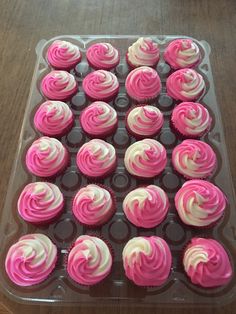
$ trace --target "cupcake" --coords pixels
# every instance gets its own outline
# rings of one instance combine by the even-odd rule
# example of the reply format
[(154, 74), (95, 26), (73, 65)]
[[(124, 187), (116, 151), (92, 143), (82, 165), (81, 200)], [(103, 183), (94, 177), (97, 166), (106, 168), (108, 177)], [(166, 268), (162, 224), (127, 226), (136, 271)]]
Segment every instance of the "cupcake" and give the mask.
[(169, 207), (169, 203), (168, 198), (166, 194), (160, 187), (153, 185), (149, 185), (149, 186), (137, 188), (127, 194), (123, 202), (123, 210), (126, 216), (131, 223), (138, 227), (148, 228), (152, 228), (160, 224), (165, 218), (167, 214)]
[(176, 100), (185, 101), (193, 101), (199, 98), (203, 93), (205, 89), (205, 83), (203, 78), (199, 73), (192, 69), (187, 68), (185, 69), (177, 70), (168, 77), (166, 82), (167, 94), (171, 97)]
[(42, 234), (29, 234), (23, 236), (14, 244), (10, 248), (7, 254), (5, 262), (5, 269), (8, 276), (12, 282), (19, 286), (30, 286), (38, 284), (46, 280), (51, 273), (54, 269), (56, 264), (57, 258), (57, 248), (48, 237)]
[(211, 183), (207, 181), (201, 180), (191, 180), (186, 182), (185, 182), (181, 188), (175, 196), (175, 206), (180, 218), (181, 218), (182, 222), (190, 226), (203, 227), (211, 226), (217, 221), (221, 218), (225, 210), (226, 204), (226, 198), (222, 191), (218, 187)]
[(187, 139), (175, 147), (172, 153), (172, 163), (176, 171), (183, 175), (187, 179), (192, 179), (196, 178), (202, 179), (206, 178), (211, 175), (214, 171), (217, 164), (217, 160), (216, 155), (212, 148), (206, 143), (198, 140)]
[(93, 139), (83, 145), (79, 150), (77, 154), (76, 161), (78, 167), (81, 172), (86, 176), (93, 179), (97, 178), (101, 179), (107, 176), (115, 170), (117, 163), (116, 153), (114, 147), (110, 144), (100, 139)]
[(26, 154), (26, 165), (29, 171), (33, 174), (40, 177), (51, 177), (60, 173), (67, 167), (69, 160), (69, 155), (67, 151), (60, 141), (54, 138), (46, 137), (41, 137), (33, 142), (29, 148)]
[(49, 99), (54, 100), (68, 100), (77, 93), (78, 89), (78, 86), (76, 81), (73, 75), (65, 71), (52, 71), (44, 77), (41, 83), (41, 90), (44, 96)]
[(151, 38), (146, 37), (146, 38), (141, 37), (129, 47), (126, 56), (127, 63), (133, 68), (135, 68), (141, 66), (146, 66), (155, 67), (159, 61), (160, 55), (158, 44), (154, 42)]
[(84, 109), (80, 116), (80, 124), (83, 129), (89, 136), (99, 138), (103, 138), (108, 136), (115, 132), (117, 128), (118, 122), (117, 114), (115, 110), (108, 104), (104, 102), (100, 101), (94, 102)]
[(64, 205), (64, 200), (63, 195), (57, 186), (54, 184), (46, 182), (34, 182), (25, 186), (19, 197), (17, 205), (19, 214), (23, 220), (35, 224), (43, 224), (50, 223), (54, 219), (62, 212)]
[(135, 69), (130, 72), (127, 77), (125, 83), (126, 91), (130, 98), (137, 102), (142, 103), (149, 102), (153, 100), (160, 94), (161, 88), (161, 81), (158, 74), (155, 70), (151, 68), (146, 66), (142, 66)]
[(150, 105), (142, 105), (134, 107), (126, 113), (126, 127), (129, 133), (133, 136), (138, 139), (141, 139), (147, 137), (152, 137), (158, 134), (162, 127), (164, 122), (163, 114), (161, 112), (158, 108)]
[(200, 55), (200, 51), (198, 45), (191, 39), (177, 39), (172, 41), (171, 41), (167, 47), (164, 52), (164, 59), (171, 67), (171, 68), (175, 70), (185, 68), (191, 68), (196, 66), (199, 62), (201, 57)]
[(87, 226), (95, 227), (100, 226), (104, 224), (111, 218), (115, 211), (115, 207), (114, 196), (111, 192), (104, 187), (93, 184), (89, 184), (79, 190), (75, 196), (73, 201), (72, 208), (73, 213), (79, 222)]
[(69, 70), (75, 67), (81, 60), (82, 56), (78, 46), (75, 45), (67, 41), (59, 40), (55, 40), (49, 47), (46, 54), (46, 58), (49, 64), (54, 68), (60, 70)]
[(190, 243), (187, 247), (184, 253), (183, 262), (184, 268), (187, 275), (190, 279), (192, 283), (200, 286), (206, 288), (210, 288), (222, 286), (227, 284), (232, 279), (233, 273), (231, 264), (227, 253), (223, 247), (220, 243), (213, 239), (197, 238), (193, 238)]
[(112, 264), (112, 257), (109, 249), (106, 243), (102, 240), (94, 236), (84, 235), (78, 237), (68, 255), (67, 266), (67, 271), (70, 277), (78, 284), (90, 286), (98, 283), (104, 279), (108, 276), (111, 270)]
[(129, 173), (137, 177), (146, 178), (151, 178), (156, 176), (161, 173), (164, 169), (166, 165), (167, 161), (167, 157), (166, 150), (163, 145), (159, 142), (153, 139), (145, 139), (136, 142), (129, 146), (125, 153), (124, 162), (126, 168)]
[(162, 238), (155, 236), (147, 237), (143, 237), (135, 237), (128, 241), (123, 250), (122, 256), (123, 258), (123, 264), (126, 276), (137, 285), (146, 287), (151, 286), (159, 286), (165, 283), (169, 276), (172, 262), (172, 258), (170, 250), (166, 242)]
[(97, 70), (110, 70), (114, 68), (119, 64), (120, 58), (118, 50), (115, 48), (109, 43), (95, 43), (89, 47), (86, 53), (86, 57), (91, 67)]
[(69, 107), (66, 103), (59, 101), (47, 101), (40, 105), (40, 106), (37, 110), (34, 117), (34, 127), (38, 130), (43, 134), (47, 136), (53, 136), (58, 137), (62, 136), (68, 132), (69, 132), (73, 125), (74, 119), (73, 114)]
[(110, 101), (111, 100), (117, 96), (119, 89), (119, 83), (117, 77), (112, 73), (108, 71), (102, 70), (98, 70), (88, 74), (84, 79), (82, 83), (83, 89), (86, 95), (92, 100)]
[(190, 102), (183, 102), (176, 106), (172, 112), (171, 121), (172, 124), (179, 134), (185, 137), (198, 138), (207, 133), (211, 126), (212, 119), (207, 109), (202, 105), (198, 103)]

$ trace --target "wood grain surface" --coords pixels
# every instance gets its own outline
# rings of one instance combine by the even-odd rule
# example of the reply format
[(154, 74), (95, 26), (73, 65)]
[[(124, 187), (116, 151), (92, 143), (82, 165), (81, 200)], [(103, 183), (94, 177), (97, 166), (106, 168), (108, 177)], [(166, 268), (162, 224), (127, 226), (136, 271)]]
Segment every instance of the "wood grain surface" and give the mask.
[[(0, 208), (2, 208), (20, 131), (35, 61), (35, 47), (38, 41), (43, 38), (47, 39), (60, 34), (176, 34), (189, 35), (199, 39), (204, 39), (208, 41), (212, 48), (211, 60), (216, 87), (216, 91), (222, 114), (227, 145), (233, 178), (236, 185), (236, 143), (235, 136), (236, 132), (235, 73), (235, 62), (236, 40), (235, 36), (236, 18), (236, 0), (228, 0), (158, 0), (72, 0), (0, 0), (0, 71), (1, 75), (0, 86), (0, 135), (0, 168), (1, 172), (0, 189)], [(144, 311), (152, 313), (203, 313), (227, 314), (236, 313), (236, 302), (221, 309), (174, 309), (108, 308), (72, 308), (20, 305), (10, 301), (6, 297), (1, 296), (0, 314), (5, 313), (64, 313), (109, 313), (138, 314)]]

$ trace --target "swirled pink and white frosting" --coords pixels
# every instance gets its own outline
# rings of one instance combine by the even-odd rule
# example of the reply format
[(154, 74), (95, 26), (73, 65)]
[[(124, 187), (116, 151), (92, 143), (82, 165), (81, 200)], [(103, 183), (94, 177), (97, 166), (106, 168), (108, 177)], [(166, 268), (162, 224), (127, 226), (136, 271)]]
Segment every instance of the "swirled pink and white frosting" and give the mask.
[(187, 247), (184, 254), (183, 262), (184, 268), (188, 276), (193, 284), (199, 285), (205, 288), (211, 288), (225, 285), (232, 279), (233, 273), (232, 267), (227, 253), (224, 248), (220, 243), (213, 239), (199, 238), (193, 238), (190, 243)]
[(46, 182), (34, 182), (26, 185), (21, 193), (17, 203), (18, 211), (19, 215), (27, 222), (39, 224), (49, 222), (59, 214), (62, 210), (64, 206), (64, 199), (62, 194), (58, 187), (54, 184)]
[(212, 148), (206, 143), (202, 141), (197, 140), (187, 139), (175, 147), (172, 153), (172, 163), (175, 169), (186, 178), (189, 179), (199, 178), (200, 179), (206, 178), (212, 174), (216, 167), (217, 161), (216, 155)]
[(116, 153), (114, 147), (110, 144), (100, 139), (93, 139), (83, 145), (79, 150), (77, 154), (76, 162), (79, 169), (83, 174), (89, 177), (93, 177), (93, 178), (106, 176), (114, 170), (116, 166)]
[(205, 89), (205, 83), (203, 77), (199, 73), (192, 69), (187, 68), (185, 69), (177, 70), (168, 77), (166, 82), (167, 94), (171, 97), (177, 100), (186, 101), (192, 101), (198, 99), (203, 93)]
[(78, 191), (73, 201), (72, 210), (76, 218), (83, 224), (91, 226), (97, 226), (102, 224), (106, 222), (111, 217), (114, 212), (114, 203), (110, 193), (108, 190), (100, 186), (93, 184), (89, 184)]
[(105, 136), (111, 134), (116, 129), (118, 121), (117, 114), (115, 110), (108, 104), (104, 102), (100, 101), (95, 101), (97, 102), (94, 102), (86, 108), (84, 110), (81, 114), (80, 119), (80, 123), (84, 131), (88, 134), (92, 136)]
[(59, 40), (55, 40), (49, 47), (47, 51), (46, 57), (49, 64), (56, 69), (63, 70), (69, 70), (75, 67), (81, 60), (82, 56), (78, 46), (75, 45), (67, 41)]
[(117, 77), (112, 73), (108, 71), (104, 70), (98, 70), (88, 74), (84, 79), (82, 84), (83, 88), (84, 91), (87, 96), (93, 100), (96, 100), (107, 101), (115, 97), (117, 94), (119, 90), (119, 83)]
[(112, 257), (109, 249), (106, 243), (102, 240), (94, 236), (82, 235), (77, 238), (68, 256), (67, 267), (67, 271), (69, 275), (73, 280), (82, 285), (86, 285), (90, 286), (95, 284), (101, 281), (108, 276), (111, 270), (112, 264)]
[(123, 264), (125, 271), (126, 276), (131, 280), (138, 286), (159, 286), (165, 283), (169, 276), (172, 262), (172, 258), (170, 250), (166, 242), (162, 238), (155, 236), (147, 237), (143, 237), (135, 237), (128, 241), (123, 250), (122, 256), (123, 258)]
[(202, 105), (198, 103), (190, 102), (183, 102), (176, 106), (173, 110), (171, 120), (175, 128), (184, 136), (199, 137), (201, 136), (209, 130), (211, 125), (212, 119), (207, 109)]
[(164, 58), (167, 63), (174, 69), (189, 68), (194, 67), (199, 61), (201, 56), (200, 55), (200, 51), (198, 46), (193, 40), (189, 39), (178, 39), (171, 42), (170, 43), (167, 47), (164, 53)]
[(65, 71), (61, 71), (57, 70), (59, 71), (52, 71), (44, 77), (41, 83), (41, 90), (44, 96), (49, 99), (54, 100), (67, 100), (77, 93), (78, 89), (78, 86), (76, 81), (73, 75)]
[(40, 106), (37, 110), (34, 117), (34, 125), (39, 131), (45, 135), (50, 136), (57, 136), (64, 133), (72, 127), (73, 123), (73, 114), (69, 107), (66, 103), (59, 101), (47, 101), (40, 105)]
[(148, 228), (152, 228), (160, 224), (165, 218), (167, 214), (169, 207), (169, 203), (168, 198), (165, 192), (160, 187), (153, 185), (148, 185), (150, 186), (137, 188), (127, 194), (123, 202), (123, 210), (126, 216), (131, 223), (138, 227)]
[(180, 190), (179, 190), (175, 196), (175, 206), (180, 217), (183, 222), (188, 225), (201, 227), (210, 225), (215, 222), (223, 215), (226, 205), (226, 198), (222, 191), (218, 187), (211, 183), (207, 181), (201, 180), (191, 180), (184, 183)]
[(119, 64), (120, 58), (118, 50), (115, 48), (109, 43), (96, 43), (91, 46), (87, 49), (86, 56), (89, 63), (92, 67), (98, 70), (98, 69), (109, 70), (116, 67)]
[(63, 170), (67, 166), (69, 159), (68, 153), (64, 146), (63, 146), (61, 142), (54, 138), (46, 137), (41, 137), (32, 143), (26, 154), (26, 166), (30, 172), (37, 176), (44, 177), (50, 177), (55, 175)]
[(139, 102), (143, 102), (154, 99), (160, 94), (161, 88), (161, 81), (157, 71), (151, 68), (146, 66), (142, 66), (135, 69), (131, 71), (128, 75), (126, 79), (125, 85), (127, 93), (131, 98)]
[(126, 125), (128, 129), (134, 136), (143, 137), (152, 136), (158, 133), (162, 127), (164, 122), (163, 114), (161, 112), (157, 107), (149, 105), (145, 105), (143, 106), (139, 106), (135, 107), (128, 112), (127, 114), (126, 121)]
[(125, 153), (124, 162), (126, 168), (129, 173), (135, 176), (139, 177), (150, 178), (155, 176), (161, 173), (164, 169), (166, 165), (167, 161), (167, 157), (166, 150), (163, 145), (159, 142), (153, 139), (144, 139), (134, 143), (130, 146), (128, 148)]
[(7, 254), (5, 262), (5, 268), (6, 272), (9, 277), (16, 285), (21, 286), (30, 286), (38, 284), (44, 281), (48, 277), (55, 267), (57, 259), (57, 248), (51, 241), (48, 237), (42, 234), (30, 234), (22, 236), (15, 244), (13, 244), (10, 248)]
[(141, 37), (128, 48), (127, 56), (127, 60), (130, 65), (134, 67), (145, 66), (154, 66), (158, 63), (160, 55), (158, 44), (154, 42), (151, 38), (146, 37), (146, 38)]

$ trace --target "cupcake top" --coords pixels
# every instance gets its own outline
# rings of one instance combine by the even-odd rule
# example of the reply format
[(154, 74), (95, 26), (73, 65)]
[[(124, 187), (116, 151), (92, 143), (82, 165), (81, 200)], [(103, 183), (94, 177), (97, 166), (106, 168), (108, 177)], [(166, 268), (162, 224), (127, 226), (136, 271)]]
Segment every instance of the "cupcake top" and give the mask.
[(131, 222), (138, 227), (148, 228), (152, 228), (160, 224), (165, 218), (169, 208), (169, 203), (168, 198), (166, 194), (160, 187), (154, 185), (150, 185), (146, 187), (141, 187), (134, 190), (128, 193), (125, 198), (123, 202), (123, 209), (126, 216), (129, 220)]
[(58, 187), (54, 184), (46, 182), (34, 182), (25, 186), (19, 197), (17, 205), (19, 214), (25, 221), (33, 223), (40, 223), (47, 222), (54, 218), (54, 217), (58, 215), (63, 208), (64, 204), (64, 199), (62, 194)]
[(109, 172), (113, 170), (116, 164), (116, 153), (114, 147), (110, 144), (100, 139), (93, 139), (83, 145), (79, 150), (77, 154), (76, 162), (78, 167), (81, 172), (87, 176), (96, 178), (97, 177), (101, 177), (108, 174)]
[(102, 224), (106, 222), (111, 216), (114, 211), (114, 207), (113, 200), (109, 191), (102, 187), (94, 184), (89, 184), (78, 191), (73, 201), (72, 210), (76, 218), (83, 224), (93, 226), (97, 226)]
[(127, 57), (128, 62), (131, 66), (135, 67), (144, 66), (154, 66), (158, 63), (160, 55), (158, 44), (154, 42), (151, 38), (146, 37), (146, 38), (141, 37), (128, 48)]
[(175, 206), (180, 217), (183, 222), (188, 225), (195, 226), (199, 227), (208, 226), (217, 221), (221, 217), (224, 212), (226, 205), (226, 198), (222, 191), (218, 187), (211, 183), (207, 181), (201, 180), (191, 180), (184, 183), (182, 187), (175, 196)]
[(157, 175), (163, 171), (166, 165), (167, 161), (167, 157), (166, 150), (163, 145), (159, 142), (153, 139), (144, 139), (134, 143), (126, 149), (124, 160), (125, 166), (128, 172), (133, 175), (139, 177), (149, 178), (153, 177)]
[(187, 139), (175, 147), (172, 153), (172, 162), (176, 170), (186, 178), (192, 179), (197, 178), (203, 179), (211, 175), (216, 167), (217, 162), (216, 155), (212, 148), (206, 143), (198, 140)]
[(205, 107), (198, 103), (190, 102), (183, 102), (175, 107), (172, 114), (171, 120), (175, 127), (182, 135), (186, 136), (197, 137), (201, 136), (209, 130), (211, 125), (212, 119), (208, 111)]
[(7, 254), (5, 262), (5, 266), (6, 272), (9, 277), (16, 285), (21, 286), (30, 286), (38, 284), (45, 280), (50, 274), (55, 267), (57, 259), (57, 248), (51, 241), (48, 237), (42, 234), (30, 234), (22, 236), (15, 244), (13, 244), (10, 248)]
[(71, 278), (78, 283), (84, 285), (93, 285), (99, 282), (105, 278), (110, 273), (112, 265), (112, 257), (109, 249), (106, 243), (102, 240), (94, 236), (82, 235), (78, 237), (68, 255), (67, 268), (68, 273)]
[(41, 90), (45, 97), (52, 100), (66, 100), (70, 98), (77, 92), (78, 88), (76, 81), (73, 75), (65, 71), (52, 71), (44, 77), (41, 83)]
[(232, 267), (228, 255), (223, 247), (220, 243), (213, 239), (197, 238), (193, 238), (185, 251), (183, 261), (184, 268), (187, 274), (190, 278), (193, 284), (196, 284), (206, 288), (210, 288), (224, 285), (228, 283), (232, 277)]
[(131, 98), (138, 101), (139, 102), (144, 102), (155, 98), (160, 94), (161, 88), (161, 81), (158, 74), (155, 70), (151, 68), (146, 66), (142, 66), (135, 69), (131, 71), (128, 75), (126, 79), (125, 85), (127, 93)]
[(44, 177), (49, 177), (54, 175), (63, 169), (67, 165), (68, 161), (68, 154), (65, 148), (60, 141), (54, 138), (46, 137), (46, 136), (38, 139), (34, 141), (28, 150), (26, 154), (26, 166), (30, 172), (37, 176)]
[(40, 105), (40, 106), (36, 112), (34, 118), (34, 125), (39, 131), (45, 135), (51, 136), (55, 136), (60, 134), (72, 125), (73, 121), (73, 114), (69, 107), (66, 103), (59, 101), (47, 101)]
[(131, 134), (135, 136), (142, 137), (152, 136), (156, 134), (162, 127), (164, 122), (163, 114), (161, 112), (157, 107), (149, 105), (145, 105), (143, 106), (139, 106), (135, 107), (128, 112), (126, 118), (127, 127)]
[(201, 96), (204, 91), (205, 87), (205, 83), (203, 78), (199, 73), (192, 69), (186, 68), (184, 69), (178, 70), (173, 73), (167, 78), (166, 85), (168, 95), (173, 98), (177, 100), (186, 101), (192, 101), (197, 99)]
[(55, 40), (49, 47), (47, 51), (46, 57), (49, 64), (56, 69), (69, 70), (76, 66), (75, 65), (81, 61), (82, 56), (78, 46), (75, 45), (67, 41), (59, 40)]
[(101, 100), (105, 101), (110, 99), (114, 97), (117, 93), (119, 89), (119, 83), (117, 77), (112, 73), (108, 71), (102, 70), (98, 70), (88, 74), (84, 79), (82, 83), (83, 89), (87, 96), (94, 100)]
[(95, 43), (89, 47), (86, 53), (86, 56), (88, 61), (93, 68), (98, 69), (109, 70), (115, 67), (119, 64), (120, 58), (118, 50), (115, 48), (109, 43)]
[(167, 47), (164, 53), (164, 58), (165, 60), (173, 69), (190, 68), (194, 66), (199, 62), (200, 58), (200, 53), (198, 45), (191, 39), (177, 39), (173, 41), (167, 46)]
[(85, 132), (90, 135), (95, 136), (100, 136), (110, 134), (116, 127), (118, 122), (117, 115), (116, 111), (108, 104), (104, 102), (100, 101), (96, 101), (91, 104), (87, 107), (84, 110), (81, 114), (80, 119), (80, 123)]
[(157, 236), (145, 237), (135, 237), (128, 241), (123, 250), (123, 264), (125, 271), (126, 276), (131, 280), (138, 286), (159, 286), (163, 284), (167, 279), (169, 275), (171, 267), (172, 262), (172, 258), (170, 250), (167, 244), (164, 240)]

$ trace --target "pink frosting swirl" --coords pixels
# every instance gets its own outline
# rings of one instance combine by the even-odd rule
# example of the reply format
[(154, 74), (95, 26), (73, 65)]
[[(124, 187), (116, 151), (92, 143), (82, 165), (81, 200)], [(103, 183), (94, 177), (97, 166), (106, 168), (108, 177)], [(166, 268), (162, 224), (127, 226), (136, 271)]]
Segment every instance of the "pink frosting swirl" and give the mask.
[(32, 144), (28, 150), (26, 156), (26, 166), (30, 172), (37, 176), (44, 177), (50, 177), (55, 175), (61, 171), (67, 166), (69, 159), (68, 153), (64, 146), (63, 146), (61, 142), (54, 138), (46, 137), (41, 137), (32, 143)]
[(130, 72), (126, 79), (125, 85), (128, 95), (133, 99), (138, 101), (139, 102), (144, 102), (155, 98), (160, 94), (161, 88), (161, 81), (158, 74), (155, 70), (151, 68), (146, 66), (142, 66), (135, 69)]
[(159, 286), (165, 283), (170, 273), (172, 261), (172, 258), (170, 250), (166, 242), (162, 238), (155, 236), (149, 237), (135, 237), (128, 241), (126, 245), (123, 250), (123, 264), (125, 271), (126, 276), (131, 280), (138, 286)]
[(107, 101), (115, 97), (118, 92), (119, 88), (119, 83), (117, 77), (112, 73), (108, 71), (102, 70), (98, 70), (88, 74), (84, 79), (82, 84), (85, 94), (90, 98), (94, 100), (100, 100)]
[(206, 288), (210, 288), (224, 285), (228, 283), (231, 279), (233, 274), (232, 267), (227, 253), (224, 248), (220, 243), (213, 239), (197, 238), (193, 238), (185, 251), (184, 255), (183, 262), (184, 267), (187, 274), (190, 278), (193, 284), (196, 284)]
[(78, 46), (75, 45), (67, 41), (59, 40), (55, 40), (49, 47), (47, 51), (46, 57), (49, 63), (53, 67), (57, 69), (68, 70), (69, 70), (75, 67), (81, 60), (82, 56)]
[(123, 202), (123, 209), (125, 214), (129, 221), (138, 227), (148, 228), (152, 228), (160, 224), (165, 218), (167, 214), (169, 207), (169, 203), (168, 198), (166, 194), (160, 187), (154, 185), (150, 185), (146, 187), (141, 187), (134, 190), (128, 193), (125, 198)]
[(70, 99), (73, 95), (77, 93), (78, 89), (78, 86), (76, 81), (73, 75), (65, 71), (52, 71), (44, 77), (41, 83), (41, 90), (45, 97), (49, 99), (56, 100), (66, 100)]
[(110, 273), (112, 265), (112, 257), (109, 249), (106, 243), (102, 240), (94, 236), (84, 235), (78, 237), (73, 246), (68, 256), (67, 267), (67, 271), (70, 277), (75, 281), (80, 284), (85, 285), (93, 285), (103, 280)]
[(205, 83), (203, 77), (193, 69), (186, 68), (186, 69), (177, 70), (168, 77), (166, 83), (167, 92), (169, 96), (177, 100), (186, 101), (192, 101), (197, 99), (201, 96), (205, 89)]
[(59, 101), (47, 101), (40, 105), (40, 106), (36, 112), (34, 118), (34, 125), (39, 131), (45, 135), (50, 136), (57, 136), (63, 134), (71, 128), (73, 124), (74, 119), (73, 118), (73, 114), (69, 107), (66, 103)]
[(164, 53), (164, 58), (165, 60), (173, 69), (188, 68), (194, 67), (199, 61), (200, 59), (200, 53), (198, 45), (195, 43), (190, 39), (178, 39), (173, 41), (167, 46), (167, 47)]
[(115, 48), (109, 43), (96, 43), (89, 47), (86, 53), (86, 56), (88, 61), (92, 67), (98, 70), (98, 69), (109, 70), (116, 67), (119, 64), (120, 58), (118, 50)]
[(16, 285), (21, 286), (30, 286), (38, 284), (44, 281), (48, 277), (55, 267), (57, 259), (57, 248), (51, 241), (48, 237), (42, 234), (30, 234), (22, 236), (15, 244), (13, 244), (10, 248), (7, 254), (5, 262), (5, 266), (6, 272), (9, 277)]
[(199, 137), (201, 136), (209, 130), (211, 125), (212, 119), (207, 109), (202, 105), (198, 103), (190, 102), (183, 102), (174, 108), (172, 115), (171, 120), (176, 129), (184, 136)]
[(108, 135), (114, 132), (115, 130), (118, 122), (117, 115), (116, 111), (108, 104), (104, 102), (100, 101), (95, 101), (97, 102), (94, 102), (86, 108), (84, 110), (81, 114), (80, 118), (80, 122), (82, 127), (86, 133), (93, 136), (97, 136)]
[(180, 217), (183, 222), (188, 225), (201, 227), (204, 226), (208, 226), (217, 221), (221, 217), (224, 212), (226, 205), (226, 198), (222, 191), (218, 187), (211, 183), (203, 180), (191, 180), (184, 183), (182, 187), (175, 196), (175, 206)]
[(59, 214), (62, 210), (64, 206), (64, 199), (62, 194), (57, 186), (51, 183), (45, 182), (35, 182), (29, 184), (25, 186), (19, 197), (17, 206), (19, 215), (26, 221), (33, 223), (44, 223), (49, 222)]
[(202, 179), (207, 177), (212, 174), (216, 167), (217, 161), (216, 155), (212, 148), (206, 143), (198, 140), (193, 140), (189, 139), (184, 141), (175, 147), (172, 153), (172, 162), (176, 170), (185, 177), (191, 179), (198, 178)]
[(116, 153), (114, 147), (110, 144), (100, 139), (93, 139), (82, 146), (79, 150), (77, 154), (76, 162), (79, 169), (84, 175), (95, 178), (100, 177), (106, 176), (114, 170), (116, 166)]
[(135, 176), (139, 177), (150, 178), (155, 176), (161, 173), (164, 169), (166, 165), (167, 161), (167, 157), (166, 150), (163, 145), (159, 142), (153, 139), (144, 139), (134, 143), (130, 146), (128, 148), (125, 153), (124, 162), (126, 168), (129, 173)]

